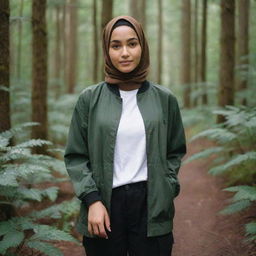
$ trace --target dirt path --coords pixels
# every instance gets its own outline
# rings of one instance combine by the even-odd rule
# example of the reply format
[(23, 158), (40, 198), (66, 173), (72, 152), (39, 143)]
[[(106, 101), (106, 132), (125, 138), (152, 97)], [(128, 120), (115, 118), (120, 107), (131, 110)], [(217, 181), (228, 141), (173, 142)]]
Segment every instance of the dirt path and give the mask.
[[(219, 216), (215, 214), (223, 208), (228, 201), (229, 194), (221, 191), (222, 183), (221, 179), (210, 176), (206, 171), (209, 163), (209, 160), (201, 160), (190, 163), (182, 167), (180, 171), (181, 193), (177, 199), (175, 199), (176, 211), (174, 222), (174, 230), (175, 242), (172, 256), (256, 256), (256, 249), (242, 243), (243, 223), (245, 217), (252, 216), (252, 213), (245, 213), (232, 216)], [(70, 245), (64, 243), (59, 246), (63, 251), (65, 256), (84, 256), (84, 251), (82, 247)], [(188, 155), (206, 148), (206, 142), (189, 144), (188, 151)]]
[[(219, 211), (227, 204), (230, 197), (229, 193), (221, 191), (223, 184), (222, 180), (208, 174), (206, 170), (210, 160), (199, 160), (190, 163), (182, 167), (180, 171), (181, 193), (177, 199), (175, 199), (176, 211), (174, 225), (175, 243), (173, 252), (173, 256), (242, 256), (255, 255), (250, 247), (242, 243), (242, 239), (243, 227), (242, 223), (244, 219), (249, 213), (238, 214), (230, 216), (223, 216), (216, 214)], [(189, 144), (188, 155), (206, 148), (207, 142)]]

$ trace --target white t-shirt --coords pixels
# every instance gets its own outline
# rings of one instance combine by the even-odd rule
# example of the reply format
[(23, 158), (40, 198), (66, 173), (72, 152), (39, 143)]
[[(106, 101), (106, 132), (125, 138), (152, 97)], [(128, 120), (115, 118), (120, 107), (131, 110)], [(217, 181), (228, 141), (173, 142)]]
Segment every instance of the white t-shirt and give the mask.
[(134, 89), (136, 90), (126, 91), (120, 90), (120, 94), (123, 102), (122, 107), (122, 112), (117, 134), (115, 147), (114, 160), (114, 169), (113, 184), (113, 188), (116, 187), (127, 184), (147, 180), (147, 168), (146, 145), (146, 139), (144, 123), (140, 112), (137, 103), (137, 96), (138, 89)]

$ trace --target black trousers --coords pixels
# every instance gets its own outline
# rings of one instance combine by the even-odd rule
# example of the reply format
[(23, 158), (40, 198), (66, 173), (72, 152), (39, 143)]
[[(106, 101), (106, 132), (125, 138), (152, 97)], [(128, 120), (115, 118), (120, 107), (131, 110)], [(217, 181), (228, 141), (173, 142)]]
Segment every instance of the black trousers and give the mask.
[(111, 227), (111, 232), (108, 232), (108, 239), (100, 238), (93, 238), (83, 237), (83, 243), (87, 256), (145, 256), (171, 256), (173, 241), (173, 236), (172, 232), (161, 236), (153, 237), (147, 237), (147, 186), (146, 182), (139, 182), (114, 188), (112, 192), (111, 207), (111, 217), (110, 221)]

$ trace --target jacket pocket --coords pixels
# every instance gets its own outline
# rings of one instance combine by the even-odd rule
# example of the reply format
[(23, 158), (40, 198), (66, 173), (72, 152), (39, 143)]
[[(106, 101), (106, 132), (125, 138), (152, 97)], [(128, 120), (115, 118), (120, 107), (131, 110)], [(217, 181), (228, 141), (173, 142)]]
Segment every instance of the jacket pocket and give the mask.
[(152, 221), (155, 222), (164, 222), (172, 219), (174, 215), (174, 207), (173, 200), (175, 196), (175, 185), (168, 177), (164, 175), (161, 179), (161, 183), (158, 187), (157, 192), (152, 195), (152, 206), (154, 206), (150, 209), (152, 212)]

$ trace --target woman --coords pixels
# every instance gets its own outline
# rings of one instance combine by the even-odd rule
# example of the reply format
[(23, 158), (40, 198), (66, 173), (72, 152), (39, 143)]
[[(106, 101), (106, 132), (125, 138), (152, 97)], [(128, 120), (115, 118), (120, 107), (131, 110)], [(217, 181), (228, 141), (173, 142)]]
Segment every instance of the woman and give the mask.
[(100, 256), (104, 255), (131, 256), (167, 256), (171, 255), (173, 240), (172, 230), (174, 213), (173, 199), (179, 194), (179, 185), (177, 176), (182, 158), (186, 152), (185, 136), (177, 100), (170, 90), (146, 80), (149, 67), (149, 51), (142, 27), (135, 19), (129, 16), (120, 16), (111, 20), (103, 30), (103, 49), (105, 61), (105, 81), (87, 88), (81, 93), (76, 105), (72, 118), (65, 154), (65, 163), (76, 193), (81, 202), (81, 209), (77, 228), (83, 235), (83, 243), (87, 256)]

